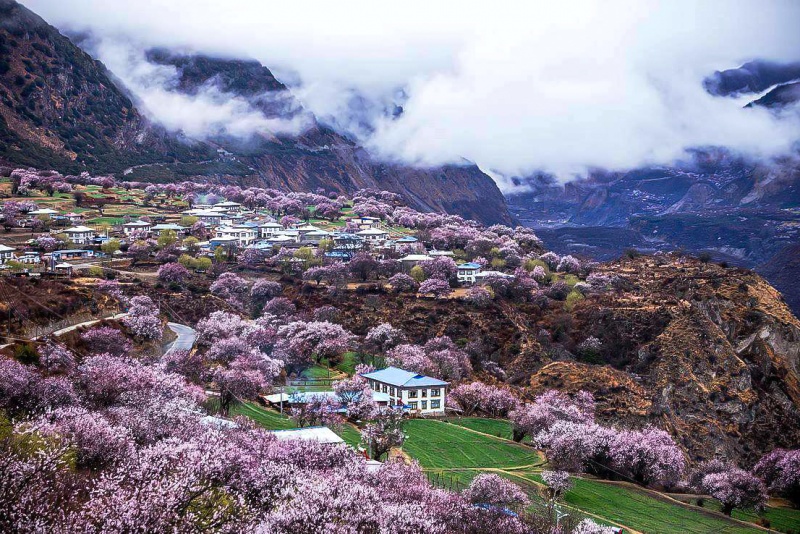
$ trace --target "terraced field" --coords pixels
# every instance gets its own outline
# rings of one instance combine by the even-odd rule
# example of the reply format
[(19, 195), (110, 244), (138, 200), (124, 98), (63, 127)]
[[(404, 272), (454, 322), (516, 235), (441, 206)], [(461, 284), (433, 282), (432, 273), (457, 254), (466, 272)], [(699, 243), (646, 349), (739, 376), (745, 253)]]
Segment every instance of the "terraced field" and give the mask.
[(514, 443), (507, 440), (471, 431), (459, 426), (433, 420), (414, 419), (406, 422), (404, 429), (407, 437), (402, 449), (408, 454), (419, 461), (424, 468), (444, 469), (459, 468), (516, 468), (541, 464), (542, 457), (530, 447)]

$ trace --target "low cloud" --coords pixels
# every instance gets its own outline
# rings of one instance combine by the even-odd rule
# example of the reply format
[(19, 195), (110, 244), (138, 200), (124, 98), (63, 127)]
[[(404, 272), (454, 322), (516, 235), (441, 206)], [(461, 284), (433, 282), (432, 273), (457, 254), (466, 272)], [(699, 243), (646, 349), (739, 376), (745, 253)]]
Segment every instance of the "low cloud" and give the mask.
[(146, 59), (146, 46), (125, 39), (106, 37), (100, 37), (81, 44), (101, 60), (132, 94), (145, 114), (172, 131), (179, 131), (192, 138), (202, 140), (220, 136), (248, 138), (254, 135), (271, 136), (280, 134), (297, 135), (309, 126), (309, 117), (303, 113), (291, 114), (290, 118), (268, 117), (254, 106), (254, 101), (264, 104), (273, 104), (277, 107), (291, 106), (290, 95), (283, 92), (265, 93), (249, 99), (222, 91), (213, 78), (202, 85), (192, 94), (176, 91), (180, 74), (175, 66), (152, 63)]
[[(756, 157), (770, 157), (794, 151), (800, 130), (797, 108), (777, 115), (762, 109), (741, 109), (744, 102), (707, 95), (700, 82), (714, 70), (734, 67), (752, 58), (797, 61), (800, 41), (795, 22), (800, 19), (800, 3), (785, 1), (670, 1), (541, 3), (429, 2), (410, 0), (402, 5), (351, 1), (266, 3), (255, 0), (141, 0), (134, 4), (101, 0), (29, 0), (24, 3), (60, 27), (91, 31), (107, 37), (126, 36), (151, 46), (183, 47), (224, 56), (257, 58), (290, 85), (307, 110), (355, 136), (382, 158), (420, 165), (463, 162), (464, 157), (492, 171), (503, 188), (510, 178), (544, 170), (566, 179), (592, 168), (624, 169), (651, 164), (669, 164), (693, 147), (722, 146)], [(262, 124), (245, 102), (222, 98), (211, 89), (186, 101), (164, 89), (170, 74), (134, 63), (131, 74), (120, 73), (105, 51), (98, 56), (132, 88), (152, 114), (162, 121), (190, 131), (245, 131), (288, 126)], [(403, 114), (394, 117), (395, 104), (402, 104)]]

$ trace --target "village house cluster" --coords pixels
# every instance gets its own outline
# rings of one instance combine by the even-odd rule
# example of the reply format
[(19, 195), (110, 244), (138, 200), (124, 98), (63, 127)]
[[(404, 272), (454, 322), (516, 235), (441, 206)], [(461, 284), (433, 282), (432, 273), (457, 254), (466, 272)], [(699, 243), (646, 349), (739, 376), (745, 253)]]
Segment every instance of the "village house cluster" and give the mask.
[[(196, 243), (200, 255), (212, 256), (220, 250), (233, 256), (251, 248), (272, 254), (281, 249), (295, 250), (305, 247), (316, 248), (325, 245), (324, 257), (329, 261), (348, 261), (357, 253), (365, 251), (380, 259), (389, 256), (396, 258), (401, 251), (412, 251), (397, 259), (406, 273), (419, 264), (441, 257), (453, 257), (453, 251), (431, 249), (427, 251), (416, 237), (391, 229), (377, 217), (355, 216), (346, 219), (347, 231), (340, 226), (326, 229), (303, 221), (285, 226), (266, 213), (250, 210), (238, 202), (225, 201), (214, 204), (198, 204), (180, 213), (181, 220), (191, 220), (203, 226), (208, 238)], [(138, 240), (156, 239), (169, 232), (179, 241), (191, 235), (193, 228), (167, 221), (165, 216), (156, 216), (133, 220), (101, 229), (92, 225), (79, 213), (63, 213), (46, 207), (29, 211), (19, 225), (32, 227), (35, 219), (45, 216), (52, 223), (50, 231), (31, 236), (24, 246), (12, 246), (0, 242), (0, 271), (9, 271), (9, 264), (23, 264), (13, 272), (25, 274), (49, 273), (70, 274), (76, 265), (84, 266), (108, 257), (102, 246), (113, 239), (125, 246)], [(511, 274), (485, 269), (477, 263), (460, 263), (456, 277), (462, 285), (478, 284), (487, 277), (514, 278)], [(39, 239), (43, 236), (59, 239), (56, 243), (68, 246), (42, 252)], [(126, 254), (121, 250), (115, 250), (110, 254), (121, 257)]]

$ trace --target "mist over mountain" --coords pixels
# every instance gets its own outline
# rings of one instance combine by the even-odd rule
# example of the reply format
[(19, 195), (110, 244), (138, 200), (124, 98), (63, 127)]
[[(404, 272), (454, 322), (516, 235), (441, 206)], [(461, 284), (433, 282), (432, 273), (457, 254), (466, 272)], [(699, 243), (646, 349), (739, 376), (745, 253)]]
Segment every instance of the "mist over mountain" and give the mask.
[(117, 174), (131, 180), (166, 181), (195, 177), (224, 182), (278, 187), (299, 191), (352, 192), (362, 188), (380, 188), (402, 193), (418, 209), (454, 212), (489, 223), (511, 223), (503, 197), (494, 182), (471, 162), (429, 167), (413, 167), (375, 157), (355, 141), (320, 123), (270, 71), (258, 62), (159, 48), (138, 48), (130, 41), (106, 41), (87, 31), (75, 38), (87, 51), (98, 54), (106, 62), (101, 64), (28, 9), (10, 0), (0, 0), (0, 35), (6, 60), (0, 78), (3, 94), (0, 155), (10, 162), (76, 173), (84, 170)]
[[(551, 248), (603, 258), (616, 257), (627, 248), (657, 251), (680, 248), (750, 267), (781, 265), (785, 245), (795, 238), (798, 201), (797, 141), (799, 137), (797, 35), (785, 27), (795, 9), (794, 5), (726, 5), (730, 21), (695, 5), (691, 21), (682, 20), (686, 4), (652, 6), (613, 17), (587, 3), (570, 18), (557, 11), (538, 11), (533, 33), (509, 21), (500, 33), (500, 21), (468, 4), (444, 33), (401, 13), (391, 24), (379, 8), (364, 11), (359, 26), (320, 6), (331, 24), (298, 26), (292, 7), (265, 9), (245, 0), (201, 12), (176, 2), (169, 8), (191, 14), (179, 25), (164, 26), (163, 4), (130, 12), (88, 0), (64, 4), (35, 0), (28, 3), (47, 13), (99, 63), (77, 50), (106, 77), (96, 90), (114, 96), (84, 100), (90, 106), (102, 101), (124, 120), (118, 125), (97, 123), (94, 114), (71, 108), (65, 127), (42, 86), (60, 87), (50, 80), (41, 50), (25, 49), (40, 65), (17, 62), (4, 76), (11, 104), (4, 111), (7, 135), (28, 159), (42, 150), (54, 152), (35, 161), (92, 164), (107, 172), (126, 172), (130, 179), (167, 181), (191, 175), (301, 190), (379, 187), (401, 192), (418, 208), (452, 211), (488, 222), (510, 222), (500, 189), (506, 193), (517, 220), (540, 229)], [(742, 37), (737, 24), (744, 18), (771, 31)], [(793, 303), (795, 289), (777, 281)], [(33, 77), (15, 86), (15, 75)], [(682, 40), (665, 38), (680, 29)], [(392, 37), (404, 47), (387, 46)], [(233, 14), (250, 13), (245, 22)], [(70, 95), (64, 86), (56, 94)]]
[[(571, 10), (534, 3), (490, 11), (482, 2), (409, 2), (403, 9), (352, 2), (334, 5), (302, 2), (277, 7), (250, 0), (236, 0), (223, 4), (177, 0), (167, 6), (153, 0), (127, 5), (90, 0), (29, 0), (28, 4), (61, 29), (89, 30), (105, 41), (135, 41), (140, 49), (163, 47), (225, 58), (255, 58), (288, 84), (305, 109), (386, 161), (425, 166), (462, 163), (464, 158), (501, 177), (526, 176), (539, 172), (554, 174), (563, 183), (597, 168), (619, 171), (654, 165), (669, 165), (695, 147), (721, 146), (750, 157), (771, 158), (792, 152), (800, 123), (795, 112), (778, 117), (764, 107), (741, 111), (747, 101), (710, 95), (702, 85), (707, 77), (759, 58), (778, 64), (796, 62), (800, 39), (792, 23), (800, 18), (800, 5), (794, 3), (708, 2), (576, 3)], [(97, 57), (111, 67), (112, 55), (98, 49)], [(759, 30), (741, 32), (742, 25)], [(147, 90), (138, 95), (146, 102)], [(511, 182), (499, 179), (502, 188)]]

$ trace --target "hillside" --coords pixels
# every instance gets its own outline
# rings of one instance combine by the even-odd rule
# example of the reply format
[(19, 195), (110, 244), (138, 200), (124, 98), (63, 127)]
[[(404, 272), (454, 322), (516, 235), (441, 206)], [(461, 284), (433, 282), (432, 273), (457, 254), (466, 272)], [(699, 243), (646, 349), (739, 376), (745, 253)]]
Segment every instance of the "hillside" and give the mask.
[[(523, 224), (537, 229), (548, 247), (560, 253), (580, 254), (602, 260), (614, 259), (630, 248), (648, 251), (685, 250), (696, 254), (707, 253), (717, 260), (756, 269), (770, 261), (787, 245), (800, 237), (797, 210), (800, 205), (800, 169), (791, 159), (769, 163), (757, 163), (719, 150), (696, 153), (693, 161), (674, 167), (649, 168), (617, 173), (597, 172), (583, 179), (560, 185), (541, 178), (532, 178), (519, 182), (530, 187), (531, 191), (509, 196), (510, 210)], [(780, 284), (790, 302), (796, 302), (797, 287)], [(769, 271), (763, 271), (768, 280), (776, 284), (781, 283)]]
[(44, 20), (12, 0), (0, 0), (0, 97), (2, 101), (0, 108), (0, 156), (19, 164), (62, 169), (66, 172), (77, 172), (89, 168), (104, 172), (118, 169), (124, 165), (145, 163), (176, 158), (190, 160), (209, 156), (208, 148), (200, 146), (189, 147), (151, 125), (136, 109), (129, 98), (115, 85), (111, 75), (104, 66), (79, 49)]
[[(692, 261), (653, 256), (603, 264), (598, 271), (612, 277), (618, 275), (617, 290), (593, 292), (570, 310), (557, 300), (537, 298), (531, 303), (498, 302), (483, 310), (455, 301), (409, 301), (382, 294), (377, 297), (354, 294), (345, 299), (332, 299), (320, 291), (296, 295), (302, 310), (334, 304), (343, 311), (342, 324), (359, 335), (381, 322), (391, 322), (417, 342), (443, 335), (474, 345), (473, 366), (478, 370), (484, 361), (496, 361), (506, 370), (509, 382), (521, 386), (529, 397), (551, 388), (569, 391), (588, 390), (596, 395), (599, 417), (618, 424), (655, 425), (666, 429), (697, 459), (721, 455), (747, 464), (775, 446), (789, 447), (800, 442), (800, 325), (774, 288), (753, 272)], [(590, 335), (599, 339), (602, 347), (596, 355), (583, 355), (577, 346)]]
[[(311, 191), (320, 188), (348, 194), (367, 186), (403, 194), (411, 205), (425, 211), (449, 211), (490, 224), (511, 222), (503, 196), (492, 180), (473, 164), (423, 169), (378, 161), (359, 145), (311, 119), (312, 127), (299, 137), (276, 137), (267, 131), (253, 139), (214, 139), (207, 143), (186, 139), (181, 132), (168, 132), (142, 115), (113, 74), (35, 14), (12, 0), (0, 0), (0, 44), (3, 60), (0, 66), (0, 140), (0, 157), (14, 164), (56, 169), (66, 173), (90, 172), (126, 175), (128, 179), (164, 182), (196, 177), (223, 182), (286, 188), (297, 191)], [(197, 56), (174, 55), (162, 49), (148, 52), (150, 62), (174, 65), (180, 72), (180, 82), (173, 90), (193, 94), (203, 83), (215, 83), (224, 94), (245, 97), (267, 117), (290, 117), (302, 111), (285, 86), (258, 62)], [(219, 155), (219, 147), (227, 149), (231, 154)]]

